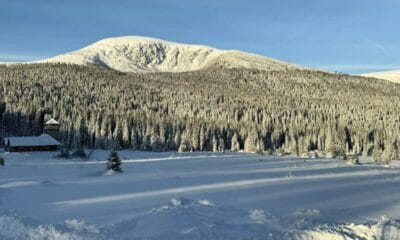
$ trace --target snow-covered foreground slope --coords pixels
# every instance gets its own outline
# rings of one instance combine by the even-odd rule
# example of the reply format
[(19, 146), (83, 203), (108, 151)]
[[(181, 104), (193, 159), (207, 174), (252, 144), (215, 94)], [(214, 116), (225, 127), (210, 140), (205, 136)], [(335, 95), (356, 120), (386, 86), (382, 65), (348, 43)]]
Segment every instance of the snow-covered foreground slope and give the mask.
[(379, 72), (363, 74), (362, 76), (368, 77), (372, 77), (387, 80), (396, 83), (400, 83), (400, 70), (393, 70), (395, 71), (391, 71)]
[(384, 167), (369, 163), (359, 166), (349, 166), (338, 160), (314, 159), (303, 159), (287, 157), (262, 157), (250, 154), (232, 153), (219, 154), (209, 153), (149, 153), (122, 151), (119, 156), (123, 159), (123, 174), (104, 175), (106, 151), (95, 151), (88, 161), (52, 159), (52, 153), (3, 154), (7, 165), (0, 168), (0, 239), (58, 239), (242, 239), (399, 239), (400, 223), (395, 220), (400, 218), (400, 169), (395, 166)]
[(184, 44), (177, 43), (151, 38), (135, 36), (129, 36), (104, 39), (79, 50), (61, 55), (38, 62), (67, 63), (82, 65), (93, 64), (100, 64), (119, 71), (126, 72), (181, 72), (198, 70), (212, 66), (219, 65), (230, 68), (247, 68), (267, 70), (274, 70), (290, 68), (300, 68), (293, 65), (261, 56), (238, 51), (233, 51), (221, 50), (205, 46)]

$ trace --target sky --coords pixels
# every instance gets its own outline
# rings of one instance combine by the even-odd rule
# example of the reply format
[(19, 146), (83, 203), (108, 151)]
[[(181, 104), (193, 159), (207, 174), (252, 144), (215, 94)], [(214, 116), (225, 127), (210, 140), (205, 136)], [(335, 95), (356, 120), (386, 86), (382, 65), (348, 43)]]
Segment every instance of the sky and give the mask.
[(398, 29), (400, 22), (400, 0), (218, 0), (62, 0), (0, 0), (0, 61), (28, 61), (46, 58), (78, 49), (104, 38), (119, 36), (136, 35), (159, 38), (166, 40), (187, 43), (207, 45), (223, 49), (235, 49), (255, 53), (309, 67), (320, 68), (338, 72), (351, 73), (360, 73), (394, 69), (400, 69), (400, 33)]

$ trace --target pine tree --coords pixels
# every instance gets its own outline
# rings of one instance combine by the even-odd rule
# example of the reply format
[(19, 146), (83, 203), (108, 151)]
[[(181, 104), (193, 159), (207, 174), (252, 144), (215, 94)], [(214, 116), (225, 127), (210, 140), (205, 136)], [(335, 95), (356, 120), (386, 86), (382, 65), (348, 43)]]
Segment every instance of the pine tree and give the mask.
[(258, 133), (256, 129), (252, 129), (248, 135), (245, 141), (244, 146), (244, 151), (249, 152), (256, 152), (259, 148), (259, 144)]
[(331, 130), (330, 126), (328, 126), (328, 130), (325, 139), (325, 153), (327, 158), (332, 158), (336, 157), (337, 151), (336, 153), (336, 148), (334, 139), (333, 134)]
[(240, 151), (240, 146), (238, 136), (239, 135), (235, 132), (232, 137), (231, 144), (231, 151)]
[(181, 152), (187, 152), (192, 151), (192, 149), (191, 144), (189, 140), (186, 136), (185, 134), (184, 134), (181, 141), (178, 151)]
[(383, 157), (383, 161), (385, 164), (389, 164), (392, 159), (393, 155), (395, 151), (393, 142), (390, 139), (385, 142), (385, 147)]
[(154, 134), (151, 137), (151, 148), (153, 152), (159, 152), (163, 150), (163, 144), (160, 137)]
[(378, 163), (381, 162), (382, 162), (382, 156), (383, 152), (382, 151), (378, 146), (374, 146), (372, 153), (373, 160)]
[(118, 154), (114, 149), (110, 154), (107, 165), (107, 170), (111, 170), (117, 172), (123, 172), (121, 168), (121, 160), (119, 158)]
[(215, 134), (213, 134), (212, 143), (212, 151), (214, 152), (218, 152), (219, 148), (218, 150), (218, 140)]

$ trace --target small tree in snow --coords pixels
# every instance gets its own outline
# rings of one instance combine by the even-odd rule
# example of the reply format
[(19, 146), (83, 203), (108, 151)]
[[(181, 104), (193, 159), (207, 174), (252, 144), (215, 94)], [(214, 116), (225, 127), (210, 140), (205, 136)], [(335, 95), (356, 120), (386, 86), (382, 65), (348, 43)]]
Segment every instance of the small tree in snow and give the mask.
[(68, 159), (70, 156), (70, 150), (67, 148), (62, 148), (60, 152), (59, 157)]
[(80, 158), (82, 159), (87, 157), (87, 156), (83, 148), (79, 148), (75, 150), (72, 154), (73, 157)]
[(107, 165), (107, 170), (112, 170), (118, 172), (122, 172), (121, 165), (121, 160), (120, 160), (118, 155), (116, 151), (114, 149), (110, 154)]

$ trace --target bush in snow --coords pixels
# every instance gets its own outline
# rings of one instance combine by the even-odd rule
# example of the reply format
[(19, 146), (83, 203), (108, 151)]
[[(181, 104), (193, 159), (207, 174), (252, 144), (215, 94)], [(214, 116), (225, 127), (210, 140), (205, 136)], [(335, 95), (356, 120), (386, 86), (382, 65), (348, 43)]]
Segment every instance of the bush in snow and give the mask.
[(4, 166), (5, 162), (5, 160), (4, 159), (0, 157), (0, 166)]
[(86, 158), (86, 154), (84, 150), (85, 149), (80, 148), (78, 149), (76, 149), (72, 154), (73, 157), (82, 158)]
[(118, 155), (116, 151), (114, 149), (110, 154), (107, 165), (107, 170), (112, 170), (118, 172), (122, 172), (121, 165), (121, 160), (120, 160)]
[(70, 150), (66, 148), (62, 148), (60, 152), (59, 157), (64, 158), (69, 158), (70, 156)]

